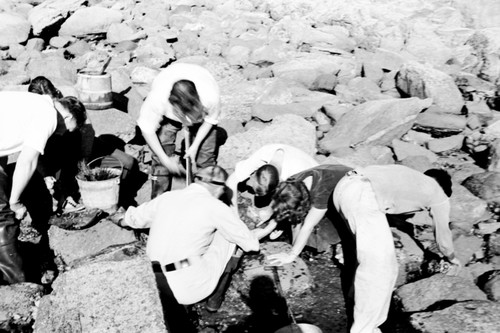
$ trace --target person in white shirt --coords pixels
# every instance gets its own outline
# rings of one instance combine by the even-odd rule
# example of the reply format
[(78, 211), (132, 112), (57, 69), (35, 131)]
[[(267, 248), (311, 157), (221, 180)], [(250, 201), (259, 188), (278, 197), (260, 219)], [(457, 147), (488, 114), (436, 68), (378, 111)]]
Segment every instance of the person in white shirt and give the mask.
[[(229, 190), (229, 195), (235, 214), (239, 214), (237, 202), (238, 191), (247, 191), (254, 195), (254, 207), (260, 223), (270, 220), (273, 211), (269, 205), (271, 196), (280, 182), (295, 174), (318, 165), (318, 163), (314, 158), (298, 148), (285, 144), (268, 144), (263, 146), (254, 152), (246, 159), (236, 163), (234, 172), (229, 177), (227, 183)], [(230, 283), (233, 274), (237, 269), (242, 256), (242, 251), (238, 250), (233, 256), (228, 264), (218, 285), (214, 292), (207, 300), (206, 305), (206, 309), (211, 312), (217, 311), (220, 307), (224, 299), (225, 293)], [(265, 236), (273, 231), (278, 223), (271, 219), (263, 230)], [(278, 237), (282, 231), (279, 231), (275, 234), (271, 234), (272, 238)], [(311, 180), (307, 180), (308, 184)]]
[(345, 222), (339, 233), (341, 233), (344, 261), (341, 278), (346, 305), (349, 333), (380, 333), (379, 326), (386, 320), (390, 305), (392, 292), (397, 278), (398, 268), (393, 238), (386, 214), (404, 216), (420, 211), (428, 211), (433, 220), (436, 242), (441, 252), (452, 265), (452, 270), (447, 274), (456, 274), (462, 266), (460, 262), (455, 256), (452, 235), (449, 225), (450, 203), (449, 198), (452, 193), (452, 182), (448, 173), (440, 169), (431, 169), (423, 173), (402, 165), (374, 165), (350, 171), (338, 182), (333, 194), (333, 203)]
[[(10, 284), (25, 281), (25, 274), (22, 265), (22, 259), (17, 248), (17, 236), (19, 232), (19, 220), (23, 219), (29, 210), (34, 221), (33, 212), (30, 207), (35, 207), (38, 203), (32, 201), (43, 201), (45, 192), (49, 198), (47, 210), (51, 211), (52, 203), (49, 193), (42, 178), (35, 172), (39, 155), (43, 154), (48, 139), (56, 132), (73, 131), (85, 122), (86, 115), (84, 106), (75, 98), (69, 97), (53, 100), (49, 97), (26, 92), (0, 92), (0, 284), (6, 283)], [(46, 225), (33, 225), (40, 231), (46, 231)], [(31, 191), (25, 191), (26, 187), (31, 187)]]
[(208, 70), (196, 64), (182, 63), (175, 63), (162, 70), (154, 80), (150, 91), (141, 108), (140, 115), (137, 122), (144, 138), (153, 153), (153, 175), (152, 198), (171, 189), (171, 176), (183, 173), (183, 169), (173, 157), (176, 146), (177, 133), (184, 126), (189, 128), (190, 135), (194, 137), (189, 148), (185, 153), (184, 157), (196, 163), (197, 167), (202, 168), (216, 164), (219, 142), (217, 142), (217, 126), (220, 114), (220, 94), (219, 87), (215, 79)]
[(136, 207), (129, 207), (123, 216), (118, 215), (112, 218), (118, 225), (136, 228), (150, 228), (146, 252), (153, 265), (164, 309), (165, 319), (169, 332), (188, 332), (194, 329), (190, 326), (185, 309), (178, 304), (187, 305), (197, 303), (210, 295), (216, 286), (236, 246), (246, 251), (259, 251), (259, 231), (251, 232), (243, 222), (236, 216), (231, 208), (218, 199), (225, 192), (226, 171), (217, 165), (198, 170), (194, 182), (184, 189), (167, 192), (148, 202)]

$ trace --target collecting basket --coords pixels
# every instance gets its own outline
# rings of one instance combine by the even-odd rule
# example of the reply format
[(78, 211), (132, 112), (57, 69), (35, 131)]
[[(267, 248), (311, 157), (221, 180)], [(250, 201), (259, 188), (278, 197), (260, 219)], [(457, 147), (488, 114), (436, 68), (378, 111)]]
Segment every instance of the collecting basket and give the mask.
[[(84, 176), (80, 171), (76, 178), (84, 206), (89, 209), (96, 208), (101, 209), (109, 213), (113, 213), (117, 210), (118, 206), (120, 183), (120, 178), (123, 171), (123, 164), (119, 160), (121, 168), (120, 169), (104, 167), (90, 168), (91, 164), (104, 158), (109, 158), (109, 156), (96, 158), (86, 165), (91, 169), (89, 169)], [(98, 174), (106, 174), (106, 179), (100, 180), (90, 180), (87, 178), (94, 178)]]

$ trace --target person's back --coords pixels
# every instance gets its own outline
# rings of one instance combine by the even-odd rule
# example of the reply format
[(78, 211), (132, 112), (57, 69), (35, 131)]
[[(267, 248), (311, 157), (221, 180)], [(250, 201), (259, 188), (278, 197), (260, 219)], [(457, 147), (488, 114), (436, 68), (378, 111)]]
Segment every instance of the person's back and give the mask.
[(28, 145), (43, 154), (46, 142), (55, 130), (57, 126), (57, 112), (50, 97), (24, 92), (0, 92), (0, 156), (5, 156), (21, 151), (23, 145)]
[[(234, 175), (238, 181), (241, 181), (248, 177), (250, 173), (254, 171), (264, 164), (273, 164), (273, 158), (279, 161), (275, 162), (280, 165), (277, 166), (280, 176), (280, 180), (283, 181), (289, 177), (304, 170), (320, 165), (314, 158), (299, 148), (285, 144), (268, 144), (263, 146), (254, 152), (246, 159), (236, 163)], [(279, 157), (277, 156), (283, 154)]]
[(402, 165), (372, 165), (360, 169), (363, 175), (369, 179), (373, 188), (381, 210), (388, 214), (400, 214), (412, 212), (427, 208), (432, 205), (439, 204), (449, 199), (435, 180), (418, 171)]

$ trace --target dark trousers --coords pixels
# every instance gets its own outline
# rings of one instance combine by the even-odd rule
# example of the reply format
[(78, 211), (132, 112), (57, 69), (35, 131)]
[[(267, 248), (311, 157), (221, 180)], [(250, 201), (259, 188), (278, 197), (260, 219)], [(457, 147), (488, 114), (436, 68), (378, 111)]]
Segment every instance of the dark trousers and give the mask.
[[(354, 306), (355, 302), (354, 295), (355, 292), (354, 287), (354, 282), (356, 271), (358, 265), (356, 247), (356, 238), (347, 221), (338, 214), (338, 216), (332, 220), (340, 238), (343, 253), (344, 261), (341, 273), (341, 285), (344, 297), (345, 303), (348, 331), (354, 322)], [(333, 200), (331, 200), (333, 207)]]
[[(0, 161), (0, 284), (10, 284), (20, 282), (24, 282), (26, 279), (25, 272), (23, 268), (23, 262), (19, 248), (19, 243), (17, 238), (19, 234), (19, 224), (9, 206), (9, 199), (12, 182), (12, 176), (15, 168), (15, 164), (7, 164)], [(42, 234), (42, 243), (48, 243), (47, 239), (48, 221), (52, 212), (52, 200), (50, 195), (41, 176), (35, 171), (21, 197), (21, 201), (26, 207), (32, 219), (32, 225), (36, 230)]]
[(216, 310), (220, 307), (225, 297), (225, 294), (230, 285), (232, 278), (233, 274), (238, 270), (239, 264), (242, 259), (243, 255), (239, 256), (233, 255), (230, 259), (226, 266), (224, 271), (219, 280), (218, 284), (213, 292), (207, 299), (207, 304), (209, 308)]
[(153, 271), (155, 275), (157, 285), (159, 292), (160, 300), (162, 305), (165, 324), (169, 333), (193, 333), (198, 332), (190, 320), (186, 308), (182, 305), (178, 303), (174, 295), (162, 270), (159, 262), (153, 261), (152, 263)]
[[(217, 127), (214, 125), (200, 145), (196, 158), (196, 167), (201, 168), (215, 165), (217, 160), (218, 152)], [(178, 132), (182, 129), (182, 124), (172, 120), (164, 118), (157, 133), (160, 142), (167, 156), (174, 155), (176, 148), (176, 141)], [(168, 171), (159, 161), (157, 157), (153, 154), (152, 161), (152, 173), (156, 178), (152, 184), (152, 192), (151, 197), (152, 199), (161, 194), (171, 189), (171, 177), (168, 173)], [(190, 138), (191, 143), (196, 134), (201, 124), (197, 124), (189, 127)], [(181, 154), (183, 154), (185, 147), (181, 143)]]

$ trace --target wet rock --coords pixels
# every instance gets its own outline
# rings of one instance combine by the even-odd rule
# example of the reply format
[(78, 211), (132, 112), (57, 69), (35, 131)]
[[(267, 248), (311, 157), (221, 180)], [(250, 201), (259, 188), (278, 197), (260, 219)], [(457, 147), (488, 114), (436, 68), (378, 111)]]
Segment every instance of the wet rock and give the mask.
[(96, 254), (110, 246), (121, 244), (128, 244), (136, 241), (133, 231), (121, 228), (109, 221), (105, 220), (88, 229), (73, 231), (64, 230), (54, 226), (49, 229), (50, 246), (56, 255), (60, 256), (66, 265), (71, 266), (77, 260), (92, 256)]
[(430, 312), (417, 313), (410, 316), (410, 320), (413, 327), (420, 332), (441, 333), (460, 333), (464, 332), (489, 333), (496, 331), (500, 324), (500, 317), (497, 315), (500, 311), (500, 303), (489, 301), (478, 301), (474, 300), (465, 302), (458, 303), (442, 310)]
[(40, 285), (32, 283), (18, 283), (6, 286), (0, 286), (0, 331), (5, 332), (25, 332), (29, 331), (36, 317), (36, 305), (42, 296), (43, 294), (43, 287)]
[(385, 145), (389, 143), (394, 139), (400, 137), (411, 128), (419, 112), (430, 105), (431, 100), (423, 100), (416, 98), (410, 98), (408, 99), (394, 99), (371, 101), (358, 105), (352, 111), (345, 114), (325, 136), (319, 143), (320, 148), (328, 152), (332, 152), (339, 148), (359, 145), (360, 144), (374, 144)]
[[(271, 267), (267, 267), (265, 259), (267, 255), (283, 252), (288, 252), (292, 249), (289, 244), (281, 242), (268, 242), (261, 245), (260, 252), (258, 255), (249, 255), (244, 257), (242, 264), (243, 274), (245, 281), (249, 282), (257, 276), (263, 275), (267, 275), (274, 279)], [(299, 257), (295, 261), (289, 264), (282, 266), (282, 269), (278, 268), (278, 273), (282, 289), (284, 293), (301, 293), (311, 288), (312, 284), (310, 273), (305, 262)]]
[(162, 310), (154, 277), (149, 260), (146, 256), (122, 261), (106, 261), (89, 264), (69, 271), (59, 275), (52, 285), (53, 291), (50, 295), (43, 297), (40, 303), (38, 316), (34, 326), (34, 332), (40, 333), (49, 332), (95, 332), (118, 331), (149, 332), (165, 332)]
[(453, 78), (441, 71), (434, 69), (429, 65), (425, 65), (414, 62), (408, 62), (402, 66), (397, 77), (397, 87), (409, 96), (423, 98), (433, 98), (433, 105), (437, 107), (441, 112), (460, 114), (464, 103), (461, 93), (455, 84)]
[(473, 300), (487, 300), (486, 296), (475, 284), (470, 281), (465, 280), (459, 277), (449, 276), (442, 274), (437, 274), (432, 276), (400, 287), (396, 290), (395, 294), (401, 305), (403, 311), (407, 312), (422, 311), (429, 309), (432, 305), (439, 307), (440, 303), (444, 305), (446, 303)]

